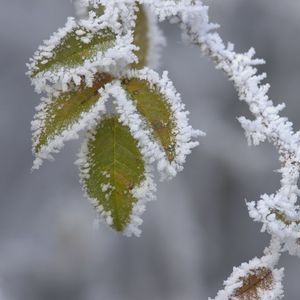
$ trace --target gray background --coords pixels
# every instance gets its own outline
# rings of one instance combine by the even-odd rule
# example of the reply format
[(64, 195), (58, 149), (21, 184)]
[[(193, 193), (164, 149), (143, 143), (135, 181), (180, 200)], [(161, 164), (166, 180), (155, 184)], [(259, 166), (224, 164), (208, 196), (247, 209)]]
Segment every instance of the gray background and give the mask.
[[(159, 185), (158, 201), (149, 204), (144, 217), (142, 238), (125, 238), (104, 227), (97, 232), (93, 231), (91, 225), (94, 215), (88, 201), (84, 199), (78, 181), (77, 168), (73, 164), (80, 142), (76, 141), (68, 144), (53, 163), (47, 163), (37, 172), (29, 174), (32, 162), (31, 149), (30, 122), (39, 99), (24, 74), (26, 70), (25, 64), (40, 43), (65, 22), (67, 16), (74, 14), (73, 6), (70, 0), (0, 0), (0, 183), (0, 289), (4, 300), (174, 300), (205, 299), (209, 296), (214, 296), (225, 278), (231, 273), (232, 267), (261, 254), (268, 241), (268, 235), (260, 233), (260, 225), (252, 222), (247, 213), (244, 199), (257, 200), (260, 194), (276, 190), (279, 184), (279, 176), (272, 171), (279, 167), (275, 150), (269, 145), (250, 148), (235, 117), (248, 114), (247, 108), (243, 103), (239, 103), (231, 83), (192, 47), (182, 45), (178, 29), (167, 24), (161, 25), (169, 40), (168, 46), (164, 51), (163, 69), (168, 69), (189, 110), (193, 126), (207, 132), (207, 136), (189, 158), (184, 170), (173, 181)], [(272, 84), (270, 95), (278, 102), (285, 101), (288, 107), (284, 113), (300, 128), (299, 110), (300, 44), (299, 1), (293, 0), (210, 0), (212, 21), (223, 24), (220, 31), (225, 40), (233, 40), (238, 50), (243, 51), (254, 45), (259, 56), (266, 59), (267, 63), (262, 69), (269, 73), (268, 81)], [(299, 286), (300, 264), (299, 259), (285, 256), (280, 263), (287, 268), (284, 283), (286, 294), (285, 299), (294, 300), (299, 298)]]

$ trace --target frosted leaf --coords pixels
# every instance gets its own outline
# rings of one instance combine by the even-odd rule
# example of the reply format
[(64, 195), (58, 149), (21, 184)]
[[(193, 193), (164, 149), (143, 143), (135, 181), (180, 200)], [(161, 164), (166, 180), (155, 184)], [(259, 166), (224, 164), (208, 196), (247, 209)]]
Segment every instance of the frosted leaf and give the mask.
[(171, 162), (174, 160), (176, 154), (175, 151), (175, 138), (176, 138), (174, 117), (170, 105), (162, 94), (151, 85), (147, 80), (143, 80), (136, 78), (124, 79), (122, 83), (123, 88), (127, 91), (129, 98), (135, 103), (137, 110), (145, 119), (148, 123), (155, 138), (159, 140), (166, 154), (167, 159)]
[(239, 279), (242, 281), (242, 286), (236, 289), (233, 294), (233, 297), (242, 300), (253, 299), (257, 299), (264, 298), (263, 294), (271, 290), (273, 286), (273, 277), (272, 270), (262, 267), (263, 268), (258, 268), (254, 270), (249, 270), (249, 273), (244, 277)]
[(103, 90), (100, 89), (113, 79), (109, 74), (99, 74), (95, 79), (92, 86), (88, 88), (83, 81), (80, 86), (76, 86), (72, 91), (59, 94), (58, 96), (53, 96), (49, 98), (44, 98), (42, 102), (37, 108), (38, 111), (32, 122), (33, 140), (33, 152), (36, 157), (33, 168), (38, 168), (41, 164), (43, 159), (52, 158), (51, 153), (59, 151), (62, 147), (64, 142), (71, 139), (78, 138), (77, 133), (81, 130), (91, 125), (101, 115), (100, 112), (104, 110), (104, 102), (108, 99)]
[(283, 289), (282, 285), (283, 269), (277, 269), (273, 267), (278, 262), (278, 255), (273, 253), (268, 253), (260, 259), (256, 258), (252, 259), (249, 263), (242, 263), (241, 266), (234, 268), (232, 273), (228, 279), (224, 283), (224, 289), (218, 292), (218, 294), (214, 300), (277, 300), (283, 298)]
[[(146, 124), (149, 128), (146, 134), (151, 136), (152, 139), (156, 140), (164, 154), (162, 159), (161, 153), (157, 153), (158, 164), (158, 168), (162, 175), (162, 178), (170, 178), (176, 175), (176, 173), (182, 169), (187, 155), (191, 153), (191, 149), (199, 144), (193, 139), (204, 133), (194, 130), (188, 123), (188, 113), (185, 109), (184, 105), (181, 101), (180, 95), (176, 91), (172, 83), (169, 79), (166, 71), (161, 78), (156, 72), (146, 68), (139, 71), (129, 71), (127, 75), (122, 81), (122, 86), (126, 91), (129, 99), (133, 101), (137, 111), (141, 116)], [(126, 116), (125, 104), (124, 109), (120, 114)], [(131, 124), (130, 127), (135, 126), (135, 124)], [(117, 95), (115, 94), (117, 100)]]
[(101, 29), (95, 33), (88, 30), (85, 27), (77, 25), (74, 19), (70, 18), (64, 28), (62, 28), (52, 36), (50, 40), (46, 41), (43, 46), (40, 46), (34, 57), (30, 66), (30, 75), (35, 78), (39, 73), (49, 71), (49, 70), (54, 71), (62, 67), (74, 67), (82, 64), (85, 60), (89, 59), (91, 60), (99, 52), (104, 52), (110, 48), (113, 47), (116, 40), (116, 35), (108, 28)]
[(139, 216), (143, 213), (145, 202), (153, 199), (152, 191), (156, 190), (143, 157), (138, 147), (137, 142), (132, 136), (128, 127), (121, 124), (116, 117), (111, 117), (103, 120), (88, 133), (86, 141), (83, 145), (77, 163), (80, 167), (81, 181), (88, 197), (91, 201), (104, 221), (115, 230), (123, 232), (128, 235), (134, 234), (138, 236), (141, 232), (138, 228), (142, 222)]

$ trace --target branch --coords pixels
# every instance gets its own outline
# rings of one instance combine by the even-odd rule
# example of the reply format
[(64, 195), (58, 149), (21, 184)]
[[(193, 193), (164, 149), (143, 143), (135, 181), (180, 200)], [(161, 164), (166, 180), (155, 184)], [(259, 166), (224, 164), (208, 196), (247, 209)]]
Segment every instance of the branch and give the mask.
[(218, 69), (222, 70), (233, 83), (240, 100), (247, 103), (254, 119), (249, 120), (242, 116), (238, 119), (244, 129), (249, 144), (257, 145), (266, 140), (273, 144), (278, 151), (281, 167), (279, 171), (282, 175), (280, 188), (276, 193), (269, 195), (263, 194), (257, 204), (251, 202), (247, 204), (250, 215), (255, 221), (263, 222), (263, 230), (267, 230), (271, 235), (280, 239), (290, 254), (300, 255), (299, 240), (300, 242), (299, 208), (297, 201), (299, 190), (297, 184), (299, 176), (300, 160), (300, 131), (294, 132), (292, 123), (285, 117), (279, 115), (285, 104), (275, 105), (268, 95), (270, 85), (261, 83), (266, 77), (265, 73), (259, 74), (256, 66), (265, 62), (263, 60), (254, 58), (255, 51), (252, 47), (247, 53), (238, 53), (234, 51), (234, 46), (230, 43), (226, 46), (218, 33), (214, 31), (219, 26), (209, 22), (208, 9), (201, 1), (193, 1), (193, 3), (177, 14), (178, 21), (183, 30), (185, 39), (199, 47), (203, 55), (208, 56)]

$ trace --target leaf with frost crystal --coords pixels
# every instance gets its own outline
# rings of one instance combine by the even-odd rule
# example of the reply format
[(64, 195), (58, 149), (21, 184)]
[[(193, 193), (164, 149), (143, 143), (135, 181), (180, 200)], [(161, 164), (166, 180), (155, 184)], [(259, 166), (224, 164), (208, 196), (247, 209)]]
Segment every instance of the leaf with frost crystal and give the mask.
[(56, 98), (43, 105), (42, 109), (38, 113), (34, 120), (41, 120), (39, 132), (34, 138), (34, 151), (37, 155), (42, 147), (46, 146), (49, 142), (59, 135), (65, 130), (71, 127), (79, 121), (83, 113), (88, 112), (94, 106), (101, 96), (98, 92), (99, 89), (112, 80), (112, 77), (108, 74), (99, 74), (94, 80), (92, 87), (86, 87), (83, 83), (73, 91), (63, 93)]
[(95, 129), (91, 134), (86, 146), (85, 161), (81, 167), (81, 173), (82, 181), (88, 197), (92, 199), (96, 207), (106, 218), (106, 222), (117, 231), (124, 231), (131, 220), (132, 211), (134, 206), (138, 200), (132, 193), (133, 189), (139, 186), (145, 178), (145, 164), (143, 158), (137, 145), (137, 141), (133, 138), (128, 127), (121, 124), (116, 117), (111, 117), (103, 120)]
[(248, 263), (242, 263), (239, 267), (235, 267), (231, 275), (224, 283), (225, 286), (223, 290), (219, 291), (215, 299), (213, 300), (252, 300), (254, 299), (259, 300), (272, 299), (277, 300), (282, 299), (283, 295), (282, 278), (283, 280), (283, 269), (278, 269), (274, 267), (278, 262), (280, 255), (279, 249), (276, 248), (282, 246), (273, 244), (273, 246), (265, 250), (266, 255), (261, 258), (254, 258)]
[(129, 95), (129, 96), (134, 102), (139, 113), (146, 119), (152, 130), (155, 138), (159, 141), (163, 148), (170, 163), (174, 160), (176, 153), (175, 154), (176, 139), (174, 133), (175, 127), (174, 116), (173, 116), (170, 104), (166, 101), (165, 96), (160, 93), (156, 87), (151, 85), (147, 80), (134, 78), (132, 79), (122, 79), (122, 85)]
[(273, 284), (273, 279), (272, 270), (264, 267), (263, 268), (259, 268), (255, 270), (250, 270), (249, 274), (245, 277), (240, 279), (242, 282), (242, 286), (238, 288), (234, 291), (233, 296), (238, 300), (239, 300), (262, 299), (263, 291), (268, 291), (272, 290)]
[(103, 29), (94, 34), (87, 31), (84, 27), (77, 26), (67, 33), (54, 48), (48, 51), (47, 46), (42, 46), (35, 55), (34, 59), (35, 61), (30, 75), (35, 78), (39, 73), (65, 66), (69, 67), (80, 66), (86, 59), (91, 59), (100, 51), (104, 52), (113, 46), (117, 36), (109, 29)]
[(139, 47), (139, 49), (135, 53), (138, 58), (138, 62), (131, 65), (132, 68), (140, 69), (146, 66), (148, 62), (149, 42), (149, 24), (148, 17), (144, 8), (143, 5), (139, 4), (137, 5), (138, 11), (136, 15), (136, 22), (134, 30), (134, 45)]

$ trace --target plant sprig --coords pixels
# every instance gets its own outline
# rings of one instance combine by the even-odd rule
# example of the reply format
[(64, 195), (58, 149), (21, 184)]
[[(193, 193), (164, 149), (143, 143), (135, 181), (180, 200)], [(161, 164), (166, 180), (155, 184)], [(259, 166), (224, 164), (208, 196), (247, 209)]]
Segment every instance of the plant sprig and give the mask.
[[(216, 31), (218, 25), (210, 23), (207, 7), (199, 0), (77, 0), (77, 6), (80, 11), (81, 19), (69, 18), (64, 28), (57, 31), (35, 54), (29, 65), (29, 74), (37, 92), (45, 94), (32, 124), (33, 136), (34, 168), (39, 168), (44, 159), (52, 158), (52, 153), (58, 152), (66, 141), (77, 137), (80, 130), (86, 130), (86, 137), (77, 161), (84, 190), (103, 220), (117, 231), (121, 231), (128, 235), (140, 235), (141, 214), (145, 211), (145, 203), (154, 198), (153, 163), (157, 164), (161, 179), (173, 178), (183, 167), (186, 157), (198, 143), (195, 138), (204, 133), (192, 129), (188, 122), (187, 112), (166, 71), (161, 76), (148, 67), (156, 65), (157, 51), (164, 42), (156, 22), (167, 20), (180, 25), (184, 37), (188, 42), (199, 47), (202, 54), (210, 58), (217, 68), (222, 70), (234, 84), (240, 100), (247, 103), (254, 119), (239, 118), (249, 143), (255, 145), (268, 140), (278, 150), (282, 176), (280, 190), (270, 195), (263, 194), (258, 202), (247, 202), (250, 215), (255, 221), (262, 222), (264, 228), (271, 236), (270, 246), (266, 248), (262, 258), (255, 258), (235, 269), (216, 298), (217, 300), (236, 299), (281, 299), (283, 295), (282, 282), (283, 270), (275, 268), (282, 252), (287, 251), (292, 255), (300, 256), (300, 215), (298, 203), (299, 190), (298, 183), (300, 168), (300, 132), (293, 131), (293, 124), (286, 118), (279, 115), (285, 104), (275, 105), (268, 95), (269, 85), (262, 83), (267, 74), (258, 74), (256, 65), (263, 64), (263, 60), (254, 58), (255, 52), (252, 48), (246, 53), (235, 53), (233, 44), (226, 45)], [(113, 110), (109, 113), (105, 105), (113, 97)]]

